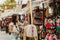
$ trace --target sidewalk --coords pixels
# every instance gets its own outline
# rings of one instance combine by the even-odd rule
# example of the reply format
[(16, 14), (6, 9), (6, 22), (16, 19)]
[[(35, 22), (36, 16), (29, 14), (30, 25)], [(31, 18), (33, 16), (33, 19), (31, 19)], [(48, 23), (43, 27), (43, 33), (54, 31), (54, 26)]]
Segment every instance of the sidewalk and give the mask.
[[(0, 40), (11, 40), (9, 34), (6, 34), (5, 31), (0, 31)], [(18, 40), (20, 40), (19, 38)]]
[(0, 40), (10, 40), (9, 34), (6, 34), (5, 31), (0, 31)]

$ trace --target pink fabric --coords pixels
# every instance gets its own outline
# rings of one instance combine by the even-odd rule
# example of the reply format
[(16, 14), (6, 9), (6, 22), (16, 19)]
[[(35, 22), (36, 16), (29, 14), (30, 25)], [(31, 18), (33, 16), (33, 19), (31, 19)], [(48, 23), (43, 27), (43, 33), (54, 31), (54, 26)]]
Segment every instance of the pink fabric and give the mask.
[(58, 40), (56, 36), (57, 35), (52, 36), (54, 35), (48, 34), (46, 36), (46, 40)]
[(46, 37), (47, 40), (49, 40), (49, 38), (50, 34), (47, 34)]
[(34, 34), (34, 28), (32, 26), (32, 37)]
[(60, 22), (60, 19), (57, 19), (57, 22)]
[(57, 26), (60, 26), (60, 25), (59, 22), (60, 24), (60, 19), (57, 19)]
[(51, 36), (50, 34), (49, 40), (53, 40), (52, 34)]
[(57, 26), (60, 26), (60, 24), (57, 24)]
[(34, 24), (37, 24), (36, 20), (35, 22), (34, 20)]

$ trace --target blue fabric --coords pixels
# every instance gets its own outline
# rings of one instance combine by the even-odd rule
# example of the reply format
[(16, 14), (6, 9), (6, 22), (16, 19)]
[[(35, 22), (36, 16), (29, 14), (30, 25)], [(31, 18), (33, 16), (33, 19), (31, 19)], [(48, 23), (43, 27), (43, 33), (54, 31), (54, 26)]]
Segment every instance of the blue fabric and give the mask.
[(18, 35), (16, 34), (11, 33), (10, 38), (13, 39), (17, 39), (18, 37)]

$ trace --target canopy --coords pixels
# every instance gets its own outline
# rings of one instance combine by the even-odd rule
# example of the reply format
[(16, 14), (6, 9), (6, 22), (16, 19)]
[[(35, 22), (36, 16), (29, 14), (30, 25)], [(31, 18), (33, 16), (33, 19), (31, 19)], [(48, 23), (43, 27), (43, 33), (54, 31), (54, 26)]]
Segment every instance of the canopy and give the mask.
[(3, 18), (5, 18), (12, 15), (12, 12), (5, 12), (7, 13), (2, 13), (0, 17)]
[(22, 0), (22, 4), (27, 4), (28, 2), (28, 0)]
[[(27, 6), (22, 9), (20, 11), (18, 7), (16, 7), (16, 8), (11, 10), (11, 11), (3, 13), (2, 13), (0, 17), (2, 18), (10, 16), (14, 14), (20, 14), (18, 15), (26, 14), (28, 11), (29, 10)], [(33, 1), (32, 4), (32, 9), (33, 11), (35, 7), (38, 6), (41, 8), (43, 7), (42, 4), (43, 3), (45, 3), (45, 7), (49, 6), (48, 5), (48, 1), (43, 2), (39, 1)], [(17, 3), (22, 1), (22, 4), (27, 4), (28, 2), (28, 0), (19, 0), (21, 1), (17, 1)]]
[(12, 16), (14, 14), (23, 15), (21, 14), (26, 14), (26, 11), (18, 11), (20, 12), (12, 10), (8, 12), (6, 12), (1, 14), (0, 18), (5, 18), (9, 16)]

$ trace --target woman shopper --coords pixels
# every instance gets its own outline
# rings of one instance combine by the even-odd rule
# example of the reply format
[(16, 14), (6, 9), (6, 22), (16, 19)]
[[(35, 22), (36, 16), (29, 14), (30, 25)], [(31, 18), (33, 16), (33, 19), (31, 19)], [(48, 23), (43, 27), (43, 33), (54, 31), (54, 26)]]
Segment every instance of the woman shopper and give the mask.
[(17, 16), (15, 15), (12, 16), (12, 21), (10, 22), (9, 27), (10, 36), (11, 40), (17, 40), (19, 35), (19, 33), (18, 29), (19, 29), (17, 25), (18, 19), (17, 21)]

